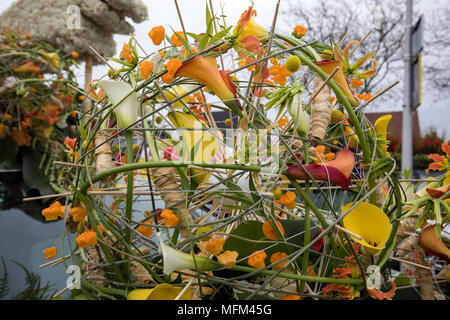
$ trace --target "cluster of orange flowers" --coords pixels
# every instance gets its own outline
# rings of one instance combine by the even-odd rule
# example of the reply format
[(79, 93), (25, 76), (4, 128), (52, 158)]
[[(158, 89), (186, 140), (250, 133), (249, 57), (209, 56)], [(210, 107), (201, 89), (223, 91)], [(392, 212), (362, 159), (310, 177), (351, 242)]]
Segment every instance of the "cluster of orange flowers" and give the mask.
[(268, 71), (269, 73), (273, 78), (272, 78), (275, 83), (281, 85), (281, 86), (285, 86), (287, 81), (287, 77), (291, 76), (291, 72), (287, 70), (284, 64), (280, 65), (276, 64), (270, 67)]

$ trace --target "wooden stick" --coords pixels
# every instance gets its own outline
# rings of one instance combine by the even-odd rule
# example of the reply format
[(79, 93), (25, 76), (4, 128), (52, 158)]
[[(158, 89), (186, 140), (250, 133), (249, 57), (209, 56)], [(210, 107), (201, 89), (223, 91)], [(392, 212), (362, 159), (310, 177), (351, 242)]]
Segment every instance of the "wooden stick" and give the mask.
[(100, 55), (91, 45), (88, 45), (89, 49), (94, 52), (94, 54), (108, 66), (111, 68), (109, 69), (115, 70), (108, 62), (105, 58)]
[(188, 40), (187, 36), (183, 21), (180, 10), (178, 4), (177, 0), (174, 0), (178, 15), (182, 28), (186, 41)]
[(354, 53), (362, 44), (368, 37), (372, 32), (372, 30), (370, 30), (358, 43), (352, 51), (350, 52), (349, 57), (351, 57)]
[(67, 286), (63, 289), (54, 295), (53, 298), (55, 298), (62, 294), (69, 289), (71, 289), (72, 288), (74, 284), (73, 283)]
[(394, 257), (390, 257), (390, 259), (396, 261), (401, 262), (407, 264), (414, 265), (414, 266), (429, 270), (431, 270), (431, 268), (420, 264), (414, 263), (410, 261), (405, 260)]
[(79, 167), (95, 169), (97, 167), (93, 166), (89, 166), (75, 163), (71, 163), (65, 162), (54, 160), (53, 163), (57, 165), (62, 165), (66, 166)]
[(187, 290), (192, 284), (194, 280), (194, 278), (192, 277), (182, 290), (176, 297), (174, 300), (179, 300)]
[(335, 227), (340, 230), (348, 234), (361, 241), (362, 239), (363, 241), (363, 238), (356, 234), (336, 224)]
[(66, 259), (70, 258), (72, 256), (70, 255), (66, 255), (68, 256), (58, 258), (52, 261), (46, 263), (39, 266), (39, 268), (41, 268), (45, 267), (49, 265), (56, 265)]

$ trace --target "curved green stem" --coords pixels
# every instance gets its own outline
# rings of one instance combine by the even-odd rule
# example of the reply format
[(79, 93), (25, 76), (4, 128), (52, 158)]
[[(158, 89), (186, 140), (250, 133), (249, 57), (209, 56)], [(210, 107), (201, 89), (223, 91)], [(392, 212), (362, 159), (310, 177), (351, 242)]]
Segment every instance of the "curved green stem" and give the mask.
[[(133, 170), (129, 170), (127, 174), (127, 187), (126, 202), (125, 219), (128, 224), (130, 224), (132, 220), (133, 191)], [(132, 140), (133, 132), (127, 129), (124, 134), (126, 141), (128, 164), (133, 164), (134, 155), (133, 150), (133, 144)], [(125, 242), (129, 245), (131, 245), (131, 231), (129, 227), (126, 227), (125, 232)], [(125, 273), (128, 280), (129, 277), (129, 265), (128, 261), (125, 265)]]
[[(371, 163), (371, 158), (372, 160), (370, 149), (360, 123), (354, 110), (347, 98), (336, 83), (331, 79), (328, 84), (334, 92), (338, 100), (342, 102), (351, 120), (360, 143), (365, 163), (367, 164)], [(291, 53), (296, 56), (300, 59), (302, 63), (310, 68), (314, 71), (324, 80), (328, 79), (328, 74), (323, 71), (312, 61), (308, 58), (303, 55), (296, 52)], [(276, 34), (276, 36), (281, 39), (293, 45), (297, 45), (294, 40), (289, 37), (284, 36)], [(375, 179), (373, 176), (369, 176), (369, 187), (370, 189), (374, 188), (375, 184)], [(372, 193), (370, 196), (370, 200), (372, 204), (376, 204), (376, 194)], [(278, 41), (273, 41), (277, 46), (283, 49), (288, 47)]]

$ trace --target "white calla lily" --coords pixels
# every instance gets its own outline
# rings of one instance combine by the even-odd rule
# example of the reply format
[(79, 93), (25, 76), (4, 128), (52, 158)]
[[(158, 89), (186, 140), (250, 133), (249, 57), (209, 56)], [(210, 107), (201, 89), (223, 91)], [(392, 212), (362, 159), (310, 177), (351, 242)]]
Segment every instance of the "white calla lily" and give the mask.
[(299, 135), (306, 137), (308, 136), (311, 126), (311, 118), (304, 110), (303, 112), (301, 101), (301, 94), (297, 94), (294, 98), (292, 103), (288, 110), (293, 119), (295, 127)]
[(172, 272), (178, 270), (186, 269), (200, 271), (211, 271), (221, 267), (223, 267), (223, 265), (205, 257), (199, 256), (195, 256), (195, 257), (191, 254), (185, 253), (175, 249), (165, 244), (158, 235), (158, 237), (160, 240), (160, 250), (162, 254), (164, 267), (163, 270), (164, 274), (168, 275)]
[(101, 87), (115, 108), (114, 111), (115, 112), (119, 127), (122, 128), (126, 127), (136, 121), (138, 114), (139, 106), (138, 97), (134, 90), (128, 83), (121, 81), (100, 80), (97, 84)]

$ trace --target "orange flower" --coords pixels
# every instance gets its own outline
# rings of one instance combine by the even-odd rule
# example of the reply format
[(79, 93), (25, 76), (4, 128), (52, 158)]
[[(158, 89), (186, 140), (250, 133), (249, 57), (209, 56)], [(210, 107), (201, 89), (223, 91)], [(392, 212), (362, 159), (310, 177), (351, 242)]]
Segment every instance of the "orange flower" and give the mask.
[(53, 246), (43, 250), (43, 254), (44, 254), (47, 260), (48, 260), (54, 257), (55, 255), (56, 257), (57, 252), (57, 248)]
[(14, 68), (12, 70), (17, 73), (31, 73), (40, 74), (41, 72), (41, 70), (38, 65), (31, 61), (27, 61), (29, 62), (25, 62)]
[(73, 139), (67, 136), (65, 139), (64, 144), (67, 148), (69, 148), (73, 150), (75, 148), (76, 140), (78, 139), (74, 138)]
[(125, 60), (131, 63), (132, 61), (133, 63), (133, 56), (130, 48), (128, 44), (125, 43), (123, 46), (122, 50), (120, 54), (120, 57)]
[(278, 125), (281, 127), (283, 127), (287, 124), (287, 120), (288, 121), (286, 116), (285, 116), (278, 121)]
[(154, 63), (150, 61), (146, 60), (139, 63), (139, 68), (140, 76), (144, 79), (148, 79), (154, 68)]
[(327, 161), (331, 161), (334, 160), (335, 156), (335, 153), (330, 152), (330, 153), (325, 154), (325, 158)]
[(47, 208), (42, 210), (42, 215), (45, 217), (46, 221), (50, 221), (57, 220), (59, 216), (59, 218), (64, 218), (64, 212), (65, 206), (62, 206), (60, 202), (56, 201)]
[(85, 208), (81, 206), (79, 206), (72, 208), (69, 213), (72, 217), (72, 220), (75, 222), (80, 222), (84, 220), (87, 214), (87, 212)]
[(280, 299), (283, 300), (301, 300), (301, 296), (298, 295), (286, 294)]
[(266, 253), (263, 251), (256, 251), (252, 253), (252, 254), (248, 259), (248, 265), (257, 269), (261, 269), (265, 267), (265, 260), (267, 257)]
[(153, 231), (152, 227), (143, 225), (140, 225), (140, 226), (136, 228), (136, 231), (140, 233), (146, 237), (148, 238), (152, 236), (153, 235)]
[(32, 139), (30, 135), (29, 135), (23, 127), (22, 130), (18, 130), (15, 126), (12, 130), (11, 135), (12, 139), (17, 142), (18, 146), (31, 146)]
[(185, 36), (183, 32), (179, 31), (180, 32), (175, 32), (171, 37), (171, 41), (174, 45), (179, 47), (183, 46), (183, 44), (179, 38), (178, 39), (177, 35), (186, 40)]
[(307, 28), (303, 26), (299, 25), (297, 25), (294, 29), (293, 35), (297, 38), (301, 38), (305, 36), (307, 32)]
[(168, 72), (167, 73), (161, 76), (161, 79), (164, 83), (169, 84), (172, 82), (174, 75)]
[(0, 140), (5, 138), (6, 136), (5, 130), (6, 126), (2, 123), (0, 123)]
[(103, 234), (105, 230), (102, 225), (97, 225), (98, 231), (101, 233), (99, 234)]
[(274, 65), (269, 68), (269, 74), (273, 76), (273, 81), (278, 84), (282, 86), (286, 85), (286, 78), (291, 75), (291, 72), (286, 69), (284, 65)]
[(9, 113), (4, 113), (4, 118), (8, 121), (12, 120), (13, 119), (12, 115), (8, 114)]
[(71, 56), (75, 59), (79, 58), (79, 53), (75, 51), (74, 50), (71, 54)]
[(296, 194), (293, 192), (289, 191), (282, 195), (281, 200), (280, 198), (280, 203), (286, 206), (290, 209), (294, 209), (296, 206), (297, 205), (296, 200)]
[(182, 62), (178, 59), (170, 59), (165, 65), (167, 69), (169, 74), (175, 75), (175, 74), (182, 65)]
[(157, 27), (153, 27), (148, 34), (150, 38), (151, 38), (154, 45), (160, 45), (163, 40), (164, 40), (165, 36), (165, 30), (163, 26), (155, 26)]
[[(271, 264), (272, 264), (287, 257), (287, 254), (283, 252), (277, 252), (273, 254), (272, 255), (270, 259)], [(286, 261), (280, 262), (273, 267), (278, 270), (282, 268), (287, 264), (288, 260), (284, 260)]]
[(85, 231), (75, 239), (76, 243), (82, 248), (84, 248), (98, 244), (97, 243), (97, 233), (94, 231)]
[[(271, 240), (278, 240), (277, 234), (268, 220), (263, 224), (262, 229), (265, 236), (266, 237)], [(280, 222), (275, 220), (277, 226), (282, 235), (286, 234), (285, 233), (284, 229), (281, 223)]]
[(219, 239), (213, 239), (208, 241), (206, 245), (206, 250), (211, 253), (215, 255), (216, 255), (222, 251), (224, 243), (225, 243), (225, 239), (221, 238), (217, 238)]
[(168, 209), (164, 209), (161, 214), (161, 216), (164, 220), (165, 225), (168, 227), (174, 227), (178, 225), (179, 219), (173, 212), (172, 210)]
[(357, 78), (353, 78), (352, 81), (352, 85), (351, 83), (352, 88), (357, 89), (363, 85), (364, 83), (365, 82), (361, 79)]
[(236, 95), (237, 90), (236, 86), (228, 74), (224, 71), (218, 69), (216, 58), (212, 56), (205, 57), (201, 56), (196, 56), (196, 57), (182, 65), (176, 73), (176, 75), (196, 80), (204, 85), (215, 94), (229, 107), (233, 110), (242, 109)]
[(236, 260), (238, 256), (238, 252), (234, 251), (228, 251), (228, 250), (223, 253), (217, 256), (218, 262), (222, 264), (227, 268), (230, 269), (234, 267), (236, 263)]
[(368, 101), (371, 99), (372, 99), (372, 95), (369, 93), (361, 94), (357, 93), (356, 96), (359, 100)]

